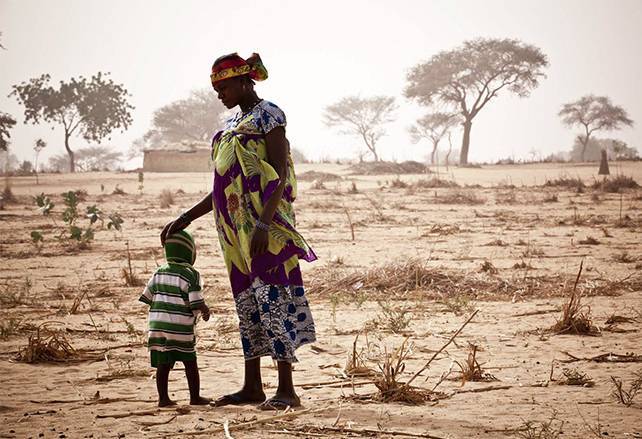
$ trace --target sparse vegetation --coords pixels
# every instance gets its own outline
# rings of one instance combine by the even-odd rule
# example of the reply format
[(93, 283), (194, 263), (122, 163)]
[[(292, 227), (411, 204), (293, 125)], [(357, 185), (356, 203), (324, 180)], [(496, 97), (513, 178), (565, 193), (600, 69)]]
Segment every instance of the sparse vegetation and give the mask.
[(634, 376), (627, 388), (626, 383), (618, 378), (611, 375), (611, 381), (613, 389), (611, 394), (617, 402), (629, 407), (633, 404), (636, 397), (642, 390), (642, 370), (634, 372)]
[(546, 187), (560, 187), (573, 190), (577, 192), (585, 190), (585, 185), (583, 181), (578, 177), (561, 176), (556, 179), (546, 180), (543, 186)]
[(159, 197), (160, 203), (160, 208), (162, 209), (166, 209), (170, 207), (175, 203), (174, 197), (172, 191), (168, 189), (163, 189)]
[(497, 381), (497, 378), (490, 373), (484, 372), (476, 357), (479, 347), (474, 344), (469, 344), (469, 350), (467, 358), (464, 362), (456, 361), (454, 362), (460, 367), (460, 377), (462, 381), (462, 387), (467, 381), (480, 382)]
[(636, 189), (640, 187), (640, 186), (631, 176), (618, 175), (617, 176), (608, 178), (603, 181), (596, 181), (592, 187), (593, 189), (611, 193), (618, 193), (625, 189)]
[(555, 410), (548, 420), (539, 422), (528, 420), (530, 421), (524, 421), (522, 425), (516, 430), (515, 435), (520, 438), (525, 439), (555, 439), (560, 438), (563, 432), (564, 421), (557, 418), (558, 414)]
[(598, 328), (592, 324), (591, 309), (588, 305), (582, 305), (582, 292), (577, 290), (577, 286), (583, 267), (583, 261), (580, 266), (574, 286), (570, 293), (568, 300), (562, 307), (562, 314), (555, 324), (549, 330), (556, 334), (598, 335), (600, 334)]

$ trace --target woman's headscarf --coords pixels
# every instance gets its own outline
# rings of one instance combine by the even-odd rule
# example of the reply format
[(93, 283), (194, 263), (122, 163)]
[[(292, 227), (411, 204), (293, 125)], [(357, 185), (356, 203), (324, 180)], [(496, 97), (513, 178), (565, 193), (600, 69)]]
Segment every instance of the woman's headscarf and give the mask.
[(253, 53), (249, 58), (245, 60), (236, 53), (223, 56), (215, 61), (212, 67), (211, 80), (212, 84), (225, 79), (243, 75), (248, 75), (252, 80), (259, 81), (267, 79), (268, 73), (260, 57), (257, 53)]

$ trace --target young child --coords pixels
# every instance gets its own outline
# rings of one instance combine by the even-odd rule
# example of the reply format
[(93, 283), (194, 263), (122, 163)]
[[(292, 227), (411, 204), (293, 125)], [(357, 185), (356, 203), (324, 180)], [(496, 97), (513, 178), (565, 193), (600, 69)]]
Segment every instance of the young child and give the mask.
[(151, 358), (151, 366), (156, 368), (156, 381), (159, 398), (158, 406), (163, 407), (177, 404), (168, 396), (168, 381), (169, 373), (176, 361), (183, 361), (190, 394), (190, 405), (207, 405), (210, 400), (200, 396), (200, 380), (196, 357), (194, 328), (197, 312), (201, 313), (204, 321), (209, 321), (210, 311), (201, 293), (200, 276), (193, 266), (196, 256), (196, 246), (191, 234), (183, 230), (173, 234), (167, 238), (164, 248), (167, 263), (156, 270), (139, 299), (143, 303), (149, 305), (149, 319), (148, 346)]

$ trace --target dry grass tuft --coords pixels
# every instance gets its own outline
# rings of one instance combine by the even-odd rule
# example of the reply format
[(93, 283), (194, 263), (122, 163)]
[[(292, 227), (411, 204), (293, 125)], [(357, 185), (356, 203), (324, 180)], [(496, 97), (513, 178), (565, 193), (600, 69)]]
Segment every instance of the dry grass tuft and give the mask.
[(587, 236), (587, 238), (583, 240), (579, 240), (578, 243), (584, 245), (599, 245), (600, 243), (597, 239), (590, 236)]
[(403, 382), (401, 378), (406, 366), (405, 362), (412, 353), (412, 344), (408, 344), (408, 339), (405, 339), (397, 350), (389, 352), (387, 348), (384, 348), (384, 353), (383, 362), (378, 364), (379, 373), (375, 380), (375, 385), (379, 391), (375, 398), (380, 402), (388, 403), (393, 402), (407, 403), (417, 405), (427, 401), (438, 399), (441, 394), (424, 389), (410, 386)]
[(557, 194), (549, 194), (544, 197), (542, 201), (546, 203), (550, 203), (557, 202), (559, 201), (558, 196)]
[(21, 324), (23, 320), (12, 317), (3, 319), (0, 323), (0, 339), (6, 339), (13, 335), (19, 334), (21, 328)]
[(107, 364), (109, 373), (105, 375), (102, 375), (96, 378), (96, 382), (107, 382), (119, 379), (137, 377), (143, 377), (147, 378), (150, 374), (148, 369), (137, 369), (131, 366), (135, 358), (134, 356), (125, 356), (115, 359), (117, 361), (113, 361), (109, 356), (107, 352), (104, 356), (104, 358)]
[(63, 362), (78, 358), (77, 352), (62, 333), (49, 330), (47, 326), (56, 322), (45, 322), (38, 326), (35, 333), (29, 336), (27, 346), (20, 350), (15, 361), (30, 363), (55, 362)]
[(130, 287), (143, 286), (144, 284), (143, 280), (138, 277), (135, 273), (132, 266), (131, 261), (131, 255), (128, 241), (126, 242), (127, 258), (127, 268), (121, 268), (121, 275), (125, 282), (125, 285)]
[(632, 405), (636, 397), (642, 390), (642, 370), (641, 370), (634, 373), (634, 377), (627, 389), (622, 380), (611, 375), (611, 380), (613, 388), (611, 395), (620, 403), (621, 403), (628, 407)]
[(126, 193), (123, 189), (118, 186), (120, 185), (116, 185), (113, 191), (112, 192), (113, 195), (126, 195)]
[(497, 246), (504, 247), (509, 245), (508, 243), (498, 238), (498, 239), (493, 240), (485, 244), (482, 245), (486, 246)]
[(624, 316), (613, 314), (605, 321), (606, 326), (607, 325), (612, 325), (620, 323), (632, 323), (636, 321), (636, 319)]
[(593, 189), (611, 193), (619, 193), (623, 189), (635, 189), (640, 187), (638, 183), (631, 177), (622, 175), (618, 175), (612, 178), (608, 178), (602, 182), (596, 181), (592, 186)]
[(546, 187), (560, 187), (572, 189), (579, 191), (584, 190), (585, 186), (584, 182), (578, 177), (575, 178), (566, 176), (560, 176), (559, 178), (551, 180), (546, 180), (543, 186)]
[(480, 272), (484, 272), (489, 274), (494, 275), (498, 274), (498, 269), (489, 261), (484, 261), (481, 265), (479, 270)]
[(629, 263), (636, 262), (637, 259), (629, 254), (627, 251), (623, 251), (619, 253), (618, 253), (613, 256), (613, 260), (616, 262), (621, 263)]
[(396, 179), (392, 180), (390, 184), (391, 187), (394, 188), (400, 188), (402, 189), (410, 187), (408, 186), (410, 185), (406, 182), (402, 180), (401, 180), (399, 176), (397, 176)]
[(396, 307), (391, 305), (391, 304), (378, 301), (381, 312), (376, 318), (367, 322), (366, 326), (368, 330), (381, 330), (398, 334), (406, 332), (412, 320), (412, 314), (409, 308), (405, 307)]
[(366, 338), (366, 348), (357, 349), (357, 345), (359, 334), (357, 334), (354, 339), (352, 352), (348, 356), (343, 372), (350, 377), (362, 377), (375, 375), (375, 371), (367, 365), (367, 364), (364, 352), (366, 349), (370, 350), (370, 345), (367, 340), (367, 335)]
[(486, 199), (477, 195), (473, 191), (467, 190), (453, 190), (441, 195), (436, 196), (430, 200), (437, 204), (454, 204), (477, 205), (486, 204)]
[(482, 382), (499, 381), (496, 377), (489, 373), (484, 372), (476, 357), (478, 350), (478, 346), (469, 343), (469, 352), (466, 361), (462, 363), (455, 361), (455, 363), (459, 366), (462, 383), (462, 387), (467, 381), (478, 382)]
[(159, 197), (160, 203), (160, 208), (165, 209), (170, 207), (175, 202), (173, 194), (170, 189), (163, 189)]
[(456, 234), (468, 231), (468, 230), (461, 229), (459, 225), (455, 224), (434, 224), (430, 229), (421, 235), (423, 237), (427, 237), (433, 235), (431, 234), (436, 234), (440, 236)]
[(562, 307), (562, 315), (554, 325), (550, 328), (550, 332), (557, 334), (599, 335), (599, 329), (592, 324), (591, 313), (590, 307), (581, 303), (582, 296), (582, 292), (577, 290), (577, 286), (583, 267), (583, 261), (581, 262), (575, 283), (568, 300)]
[(580, 371), (576, 369), (564, 368), (562, 372), (564, 376), (561, 380), (557, 380), (557, 384), (562, 385), (577, 386), (590, 387), (594, 387), (595, 383), (593, 379), (586, 373)]
[(319, 181), (323, 182), (330, 181), (337, 181), (343, 179), (339, 175), (331, 173), (322, 172), (312, 170), (297, 174), (297, 181)]
[(363, 162), (352, 165), (349, 168), (352, 175), (378, 175), (389, 174), (393, 175), (404, 174), (421, 174), (431, 172), (425, 164), (414, 161), (407, 161), (399, 163), (380, 161), (374, 162)]
[(520, 428), (515, 430), (515, 434), (522, 439), (556, 439), (560, 438), (563, 432), (564, 421), (556, 419), (558, 412), (554, 411), (548, 420), (540, 422), (528, 421), (524, 421)]
[(430, 179), (420, 179), (416, 181), (411, 186), (416, 189), (444, 188), (458, 188), (461, 186), (454, 181), (442, 179), (438, 177), (434, 177)]

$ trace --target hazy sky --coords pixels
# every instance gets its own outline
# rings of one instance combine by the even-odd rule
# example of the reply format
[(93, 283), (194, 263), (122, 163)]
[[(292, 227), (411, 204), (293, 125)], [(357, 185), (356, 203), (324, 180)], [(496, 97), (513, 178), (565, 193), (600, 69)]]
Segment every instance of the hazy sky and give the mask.
[[(23, 125), (23, 110), (9, 94), (11, 85), (50, 72), (53, 81), (108, 70), (116, 82), (123, 83), (131, 94), (134, 123), (126, 133), (115, 133), (109, 143), (124, 151), (149, 128), (153, 110), (176, 99), (186, 97), (191, 89), (209, 87), (210, 66), (217, 56), (237, 50), (244, 57), (259, 52), (271, 77), (257, 86), (258, 95), (281, 106), (288, 116), (288, 138), (310, 158), (333, 156), (353, 157), (360, 142), (323, 126), (322, 109), (344, 96), (385, 94), (397, 97), (399, 116), (379, 145), (383, 159), (423, 159), (429, 149), (426, 142), (411, 144), (406, 128), (425, 110), (401, 96), (408, 69), (436, 53), (476, 37), (516, 38), (540, 47), (550, 60), (547, 77), (528, 99), (520, 99), (504, 93), (483, 110), (473, 123), (470, 161), (492, 160), (508, 156), (525, 157), (535, 148), (544, 154), (570, 148), (575, 134), (561, 125), (557, 114), (562, 104), (588, 93), (607, 95), (626, 109), (637, 125), (614, 133), (597, 135), (618, 137), (642, 150), (642, 0), (432, 1), (276, 1), (186, 1), (0, 0), (0, 28), (4, 50), (0, 50), (0, 110), (11, 114), (19, 121), (12, 133), (12, 150), (21, 159), (32, 159), (34, 139), (42, 136), (49, 144), (42, 157), (64, 152), (62, 130)], [(76, 149), (87, 145), (80, 137), (71, 143)]]

